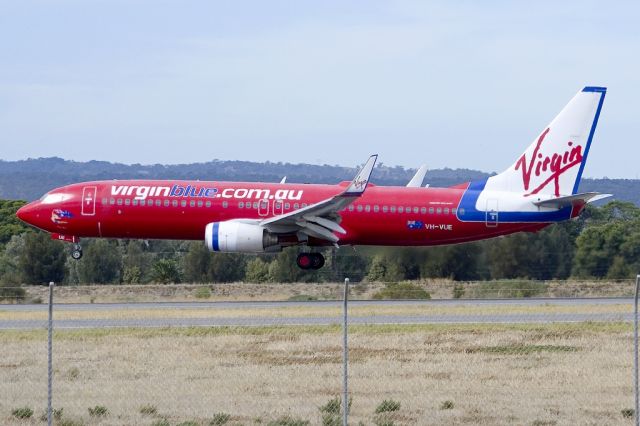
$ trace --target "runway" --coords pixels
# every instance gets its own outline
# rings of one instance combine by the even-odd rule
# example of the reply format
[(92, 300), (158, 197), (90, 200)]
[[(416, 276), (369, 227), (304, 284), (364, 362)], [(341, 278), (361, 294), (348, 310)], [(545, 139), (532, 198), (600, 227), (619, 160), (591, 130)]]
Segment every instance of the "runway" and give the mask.
[[(129, 327), (149, 328), (170, 327), (197, 327), (272, 326), (292, 325), (321, 326), (341, 324), (342, 318), (335, 312), (342, 307), (342, 301), (314, 301), (310, 302), (194, 302), (79, 304), (59, 304), (54, 306), (54, 329), (116, 328)], [(367, 313), (350, 315), (349, 323), (354, 325), (413, 324), (534, 324), (584, 322), (629, 322), (633, 320), (632, 308), (633, 298), (577, 298), (533, 299), (462, 299), (403, 301), (349, 301), (349, 308)], [(29, 330), (46, 328), (47, 322), (44, 316), (49, 305), (33, 305), (0, 305), (0, 330)], [(395, 314), (378, 313), (374, 311), (394, 309)], [(86, 316), (90, 317), (56, 319), (56, 316)], [(146, 317), (135, 317), (137, 311), (147, 312)], [(403, 309), (412, 310), (409, 314), (397, 313)], [(113, 318), (113, 314), (121, 313), (124, 318)], [(310, 314), (300, 315), (306, 310), (310, 310)], [(35, 315), (38, 319), (30, 319), (28, 315)], [(463, 312), (468, 309), (475, 310), (469, 313)], [(546, 312), (534, 312), (541, 308)], [(486, 309), (487, 313), (477, 311)]]

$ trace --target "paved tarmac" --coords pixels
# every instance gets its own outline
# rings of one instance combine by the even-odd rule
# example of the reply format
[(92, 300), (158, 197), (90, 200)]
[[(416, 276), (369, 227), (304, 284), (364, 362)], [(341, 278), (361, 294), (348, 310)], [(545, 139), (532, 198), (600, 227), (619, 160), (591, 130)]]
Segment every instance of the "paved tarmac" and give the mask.
[[(64, 329), (138, 327), (145, 328), (172, 327), (259, 326), (298, 325), (328, 325), (341, 323), (341, 316), (296, 317), (292, 316), (277, 317), (260, 315), (259, 310), (289, 307), (334, 308), (343, 306), (341, 301), (313, 301), (311, 302), (160, 302), (138, 303), (72, 304), (57, 304), (54, 308), (54, 328)], [(403, 301), (350, 301), (350, 306), (425, 306), (425, 314), (350, 316), (350, 324), (456, 324), (477, 323), (512, 324), (533, 323), (537, 324), (579, 322), (591, 321), (596, 322), (629, 322), (633, 320), (633, 313), (605, 312), (589, 312), (587, 307), (595, 305), (632, 305), (633, 298), (532, 298), (528, 299), (462, 299)], [(55, 320), (55, 313), (67, 311), (81, 311), (104, 312), (123, 310), (166, 310), (155, 318), (130, 318), (114, 319), (106, 318), (84, 319), (63, 319)], [(182, 318), (171, 318), (171, 311), (192, 309), (256, 309), (256, 315), (239, 317)], [(428, 314), (429, 307), (481, 306), (489, 308), (505, 308), (505, 313), (482, 314)], [(508, 313), (506, 308), (523, 306), (585, 306), (584, 312), (568, 313), (528, 313), (518, 314)], [(29, 320), (11, 319), (9, 314), (9, 318), (0, 319), (0, 330), (19, 329), (25, 330), (46, 328), (47, 320)], [(48, 306), (43, 304), (35, 305), (0, 305), (0, 312), (34, 312), (47, 311)]]

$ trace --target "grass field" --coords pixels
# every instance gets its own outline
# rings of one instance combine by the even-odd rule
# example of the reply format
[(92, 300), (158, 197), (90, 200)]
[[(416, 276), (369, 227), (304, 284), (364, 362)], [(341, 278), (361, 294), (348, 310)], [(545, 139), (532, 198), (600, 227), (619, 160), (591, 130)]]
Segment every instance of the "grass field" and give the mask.
[[(633, 406), (632, 379), (632, 330), (629, 324), (576, 323), (572, 324), (516, 325), (351, 326), (350, 353), (351, 424), (465, 425), (612, 425), (634, 423), (621, 412)], [(195, 328), (82, 330), (55, 332), (54, 408), (63, 408), (62, 418), (67, 424), (150, 425), (165, 419), (172, 425), (191, 420), (201, 425), (230, 416), (227, 424), (264, 425), (287, 416), (322, 425), (321, 407), (341, 392), (341, 333), (338, 327)], [(0, 331), (0, 424), (42, 424), (38, 419), (46, 405), (46, 331)], [(30, 406), (35, 412), (33, 420), (16, 420), (11, 411), (22, 406)], [(375, 414), (384, 399), (401, 403), (398, 411)], [(102, 417), (92, 416), (87, 409), (104, 405), (108, 413)]]

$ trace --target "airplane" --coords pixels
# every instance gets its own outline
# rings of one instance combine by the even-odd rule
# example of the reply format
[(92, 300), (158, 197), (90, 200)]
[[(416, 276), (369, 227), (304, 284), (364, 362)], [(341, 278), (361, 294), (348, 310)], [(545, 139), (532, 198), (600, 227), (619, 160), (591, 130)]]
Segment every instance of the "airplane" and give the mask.
[(378, 186), (369, 182), (377, 157), (372, 154), (352, 180), (333, 185), (286, 183), (286, 177), (279, 183), (160, 180), (121, 180), (82, 182), (54, 189), (18, 210), (17, 216), (25, 222), (50, 233), (53, 239), (73, 243), (72, 258), (82, 258), (81, 238), (175, 239), (204, 241), (209, 250), (216, 252), (277, 252), (288, 246), (306, 245), (311, 249), (299, 254), (296, 263), (302, 269), (320, 269), (326, 261), (317, 248), (330, 246), (369, 245), (392, 246), (425, 246), (460, 243), (496, 237), (522, 231), (535, 232), (551, 224), (577, 217), (588, 203), (610, 195), (590, 192), (577, 193), (606, 92), (605, 87), (583, 87), (508, 169), (494, 176), (445, 188), (421, 187), (426, 167), (422, 166), (407, 186)]

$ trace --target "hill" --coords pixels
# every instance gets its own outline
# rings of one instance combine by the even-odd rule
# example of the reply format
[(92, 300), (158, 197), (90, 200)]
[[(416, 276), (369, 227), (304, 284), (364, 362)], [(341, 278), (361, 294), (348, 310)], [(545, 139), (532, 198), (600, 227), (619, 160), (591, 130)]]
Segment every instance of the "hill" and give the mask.
[[(53, 157), (12, 161), (0, 161), (0, 199), (13, 199), (34, 200), (52, 188), (76, 182), (94, 180), (145, 178), (150, 179), (186, 179), (279, 182), (283, 176), (287, 176), (287, 182), (308, 183), (335, 183), (352, 178), (356, 169), (335, 165), (316, 165), (266, 162), (260, 163), (241, 161), (225, 161), (217, 160), (201, 163), (166, 165), (157, 164), (153, 165), (134, 164), (130, 165), (100, 161), (79, 162)], [(615, 194), (615, 199), (632, 202), (640, 206), (640, 180), (606, 179), (583, 179), (580, 190)], [(445, 169), (428, 170), (425, 181), (434, 187), (444, 187), (489, 176), (489, 173), (466, 169)], [(400, 166), (390, 167), (382, 165), (377, 167), (372, 177), (372, 182), (381, 185), (405, 185), (415, 173), (415, 169), (406, 169)]]

